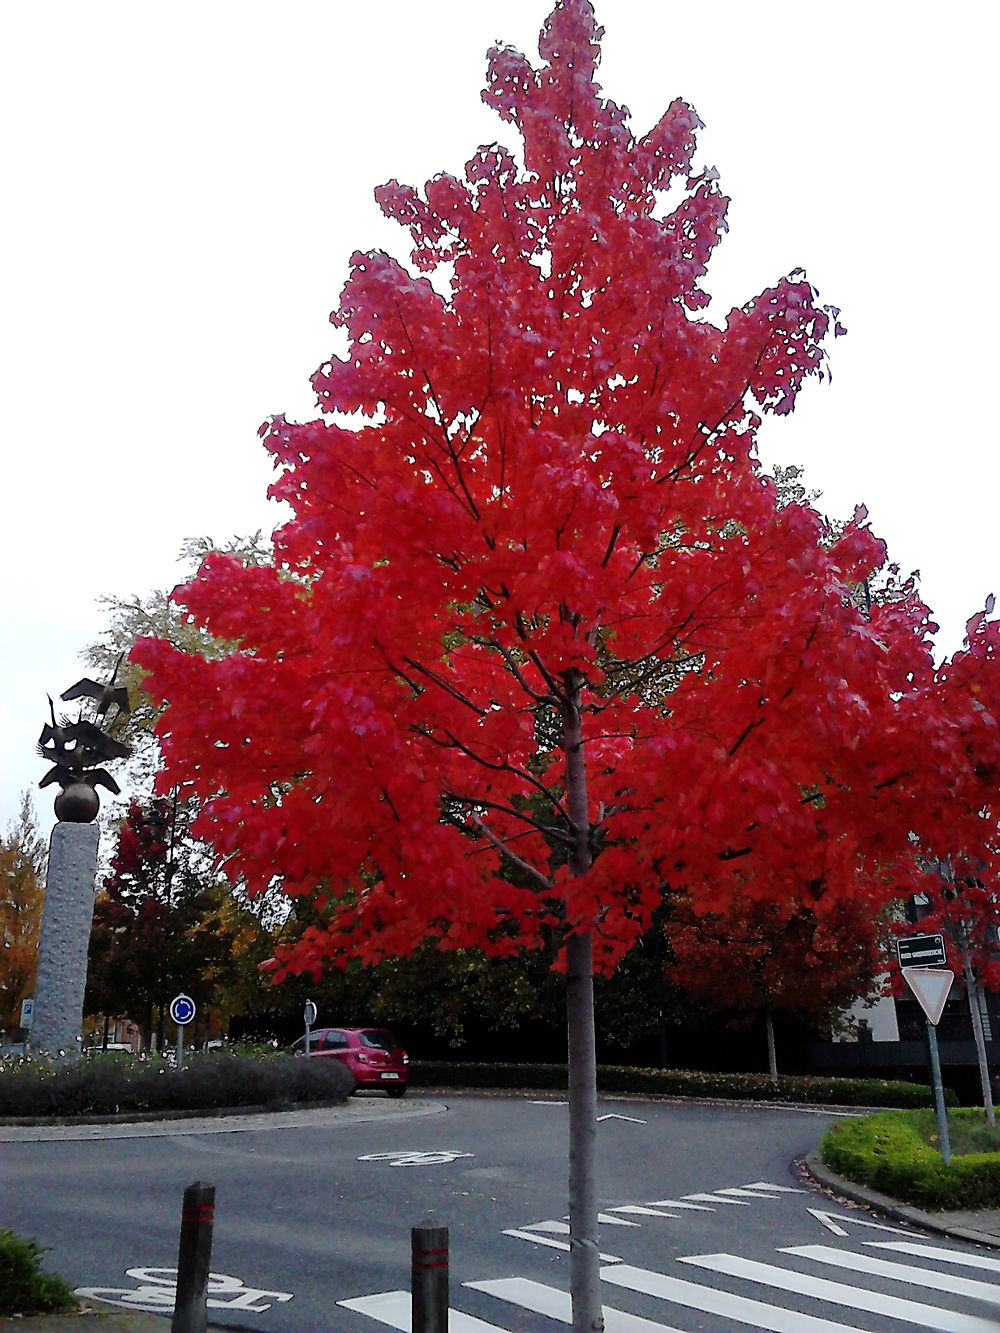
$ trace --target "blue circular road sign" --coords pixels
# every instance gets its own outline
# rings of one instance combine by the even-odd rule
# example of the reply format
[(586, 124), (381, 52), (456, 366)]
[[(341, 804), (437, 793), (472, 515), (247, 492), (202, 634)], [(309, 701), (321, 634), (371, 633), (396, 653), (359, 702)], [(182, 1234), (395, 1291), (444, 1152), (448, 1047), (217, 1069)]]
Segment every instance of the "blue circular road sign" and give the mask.
[(195, 1015), (196, 1009), (194, 1001), (188, 996), (184, 994), (180, 994), (171, 1001), (169, 1008), (169, 1014), (172, 1020), (179, 1026), (184, 1026), (191, 1022)]

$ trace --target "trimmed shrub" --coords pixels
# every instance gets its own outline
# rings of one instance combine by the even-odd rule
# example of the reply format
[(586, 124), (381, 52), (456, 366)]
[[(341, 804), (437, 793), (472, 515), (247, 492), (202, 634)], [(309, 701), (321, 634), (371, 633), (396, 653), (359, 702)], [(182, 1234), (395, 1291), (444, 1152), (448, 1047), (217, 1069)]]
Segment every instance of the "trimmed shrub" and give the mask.
[[(932, 1099), (931, 1088), (921, 1085), (882, 1080), (780, 1075), (775, 1080), (766, 1075), (634, 1068), (626, 1066), (598, 1066), (597, 1074), (598, 1090), (606, 1092), (650, 1094), (808, 1104), (913, 1107), (930, 1106)], [(411, 1086), (427, 1087), (444, 1086), (456, 1088), (567, 1089), (567, 1066), (560, 1064), (482, 1064), (416, 1061), (411, 1064)], [(946, 1100), (957, 1105), (956, 1096), (947, 1089)]]
[[(1000, 1151), (977, 1152), (954, 1156), (946, 1168), (939, 1150), (928, 1138), (936, 1138), (936, 1118), (932, 1129), (926, 1112), (884, 1112), (860, 1119), (835, 1123), (824, 1138), (820, 1150), (824, 1163), (838, 1174), (899, 1200), (932, 1209), (987, 1208), (1000, 1206)], [(982, 1123), (983, 1111), (965, 1109), (948, 1113), (949, 1131), (959, 1143), (964, 1133)]]
[(0, 1116), (64, 1117), (139, 1112), (208, 1110), (259, 1106), (271, 1109), (304, 1103), (335, 1103), (345, 1101), (353, 1089), (353, 1079), (346, 1067), (336, 1060), (305, 1060), (285, 1055), (262, 1061), (221, 1054), (195, 1056), (182, 1071), (172, 1067), (165, 1059), (136, 1057), (98, 1057), (85, 1061), (66, 1062), (30, 1060), (0, 1073)]
[(0, 1235), (0, 1315), (28, 1315), (60, 1310), (76, 1309), (78, 1302), (72, 1289), (62, 1278), (40, 1271), (39, 1260), (43, 1251), (34, 1240), (17, 1238), (10, 1230), (1, 1230)]

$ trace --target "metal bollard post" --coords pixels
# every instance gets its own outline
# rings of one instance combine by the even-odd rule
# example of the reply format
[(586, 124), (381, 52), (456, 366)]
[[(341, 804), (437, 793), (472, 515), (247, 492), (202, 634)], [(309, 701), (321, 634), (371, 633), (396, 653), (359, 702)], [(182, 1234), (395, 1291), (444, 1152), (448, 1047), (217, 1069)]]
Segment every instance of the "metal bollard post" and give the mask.
[(449, 1309), (449, 1232), (447, 1227), (421, 1225), (411, 1229), (411, 1296), (412, 1300), (411, 1333), (448, 1333)]
[(207, 1300), (214, 1218), (215, 1186), (201, 1182), (195, 1182), (184, 1190), (178, 1257), (177, 1283), (171, 1333), (207, 1333)]

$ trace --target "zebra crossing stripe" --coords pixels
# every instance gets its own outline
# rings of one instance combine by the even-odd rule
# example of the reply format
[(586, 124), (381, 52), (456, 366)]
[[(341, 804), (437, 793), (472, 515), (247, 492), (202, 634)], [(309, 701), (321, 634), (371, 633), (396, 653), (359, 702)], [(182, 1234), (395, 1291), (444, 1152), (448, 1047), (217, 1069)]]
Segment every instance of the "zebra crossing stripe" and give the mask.
[[(339, 1306), (367, 1316), (402, 1333), (411, 1333), (412, 1297), (409, 1291), (396, 1291), (337, 1302)], [(450, 1333), (507, 1333), (502, 1327), (449, 1308), (448, 1328)]]
[(929, 1259), (936, 1261), (977, 1268), (1000, 1273), (1000, 1260), (984, 1255), (969, 1253), (961, 1253), (940, 1247), (912, 1242), (892, 1242), (870, 1241), (865, 1243), (870, 1246)]
[(995, 1284), (937, 1272), (913, 1266), (892, 1262), (865, 1254), (845, 1252), (827, 1246), (813, 1245), (809, 1246), (781, 1248), (779, 1252), (854, 1271), (901, 1281), (917, 1286), (980, 1300), (1000, 1306), (1000, 1288)]
[[(867, 1312), (914, 1323), (924, 1330), (937, 1330), (941, 1333), (998, 1333), (996, 1320), (948, 1311), (903, 1298), (894, 1297), (728, 1254), (713, 1254), (701, 1256), (681, 1257), (678, 1261), (736, 1278), (746, 1279), (786, 1291)], [(609, 1269), (608, 1280), (614, 1282), (621, 1273), (622, 1269)], [(788, 1333), (797, 1333), (798, 1325)]]
[(760, 1181), (747, 1184), (744, 1188), (751, 1190), (773, 1191), (780, 1193), (807, 1193), (806, 1190), (800, 1187), (792, 1187), (764, 1181)]
[[(654, 1296), (706, 1313), (715, 1314), (772, 1333), (865, 1333), (853, 1325), (847, 1325), (690, 1282), (623, 1264), (619, 1267), (600, 1270), (602, 1281), (643, 1294)], [(956, 1328), (953, 1333), (966, 1333)], [(991, 1333), (998, 1333), (994, 1325)]]
[[(568, 1324), (572, 1322), (571, 1299), (568, 1293), (528, 1279), (513, 1278), (492, 1281), (465, 1283), (466, 1287), (491, 1295), (528, 1310)], [(674, 1327), (655, 1322), (604, 1305), (605, 1333), (682, 1333)]]

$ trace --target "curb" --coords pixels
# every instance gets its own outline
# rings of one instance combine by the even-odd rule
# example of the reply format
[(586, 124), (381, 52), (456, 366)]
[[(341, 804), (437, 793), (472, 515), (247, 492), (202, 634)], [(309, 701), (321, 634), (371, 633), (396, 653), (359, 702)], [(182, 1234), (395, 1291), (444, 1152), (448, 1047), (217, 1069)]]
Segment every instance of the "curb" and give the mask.
[(903, 1204), (892, 1198), (835, 1174), (824, 1164), (818, 1148), (808, 1153), (800, 1162), (807, 1175), (824, 1188), (840, 1196), (868, 1207), (895, 1220), (960, 1241), (1000, 1249), (1000, 1235), (949, 1221), (948, 1214), (926, 1212), (910, 1205)]

